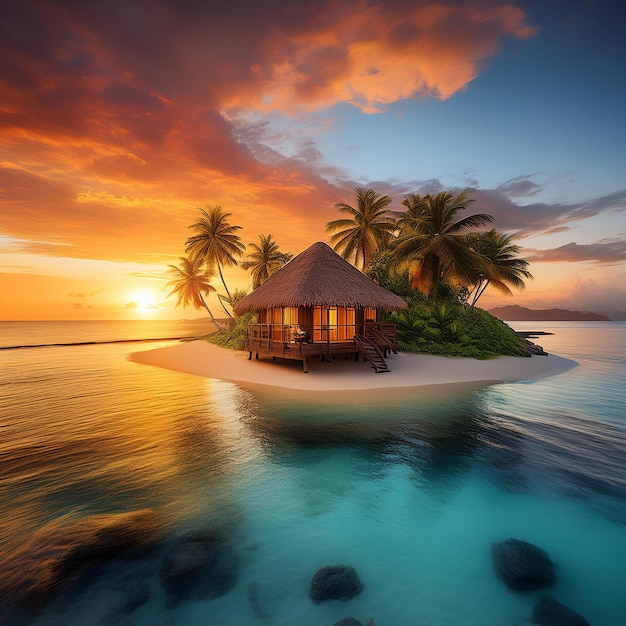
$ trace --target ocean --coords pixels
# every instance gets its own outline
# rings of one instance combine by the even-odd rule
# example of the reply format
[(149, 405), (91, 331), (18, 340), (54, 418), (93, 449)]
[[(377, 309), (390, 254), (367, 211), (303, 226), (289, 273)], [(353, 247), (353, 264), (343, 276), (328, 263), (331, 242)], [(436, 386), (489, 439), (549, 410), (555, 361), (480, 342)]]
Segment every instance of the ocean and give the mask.
[[(0, 322), (0, 623), (10, 625), (331, 626), (345, 617), (380, 626), (523, 626), (529, 624), (535, 603), (546, 593), (585, 617), (592, 626), (626, 626), (626, 322), (510, 322), (514, 329), (552, 332), (535, 340), (549, 352), (577, 361), (578, 366), (557, 376), (466, 391), (451, 398), (417, 399), (391, 391), (378, 394), (303, 394), (244, 389), (232, 383), (173, 372), (131, 362), (128, 354), (172, 344), (173, 338), (198, 336), (206, 329), (201, 322)], [(491, 544), (511, 538), (529, 542), (544, 550), (555, 565), (556, 583), (544, 591), (512, 591), (493, 571)], [(153, 541), (150, 546), (121, 555), (109, 553), (98, 563), (81, 542), (90, 523), (138, 511)], [(219, 543), (224, 560), (216, 584), (190, 575), (179, 590), (171, 588), (172, 553), (208, 537)], [(355, 598), (314, 603), (309, 596), (310, 581), (319, 568), (338, 565), (353, 566), (364, 587)], [(70, 553), (79, 567), (59, 571), (59, 562)], [(134, 339), (155, 340), (143, 343), (100, 343)], [(187, 553), (187, 562), (207, 554)], [(24, 609), (25, 588), (32, 592)]]

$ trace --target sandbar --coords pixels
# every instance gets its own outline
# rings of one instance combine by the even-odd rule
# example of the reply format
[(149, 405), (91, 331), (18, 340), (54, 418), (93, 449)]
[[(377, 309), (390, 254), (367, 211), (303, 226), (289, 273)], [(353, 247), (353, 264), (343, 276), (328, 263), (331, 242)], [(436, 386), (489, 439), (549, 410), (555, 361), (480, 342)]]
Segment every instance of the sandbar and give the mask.
[(308, 373), (303, 373), (301, 361), (273, 360), (269, 357), (248, 360), (248, 352), (228, 350), (202, 340), (195, 340), (155, 349), (132, 353), (129, 357), (132, 361), (194, 375), (233, 382), (245, 387), (258, 386), (311, 391), (350, 391), (398, 388), (417, 388), (426, 386), (477, 383), (488, 385), (509, 382), (525, 381), (560, 374), (576, 366), (576, 362), (556, 355), (524, 357), (502, 356), (487, 360), (464, 358), (452, 358), (420, 354), (399, 353), (388, 357), (389, 372), (377, 373), (365, 362), (341, 358), (327, 362), (311, 358)]

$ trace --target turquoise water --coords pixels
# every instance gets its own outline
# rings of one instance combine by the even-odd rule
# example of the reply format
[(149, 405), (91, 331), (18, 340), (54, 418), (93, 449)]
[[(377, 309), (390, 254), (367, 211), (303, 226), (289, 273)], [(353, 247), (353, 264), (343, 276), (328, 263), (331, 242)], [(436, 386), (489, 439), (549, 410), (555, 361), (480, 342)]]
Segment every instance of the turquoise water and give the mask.
[[(557, 565), (557, 585), (548, 592), (581, 614), (594, 626), (626, 625), (626, 421), (626, 325), (621, 323), (512, 323), (516, 329), (555, 332), (536, 341), (549, 351), (578, 361), (578, 367), (555, 377), (452, 394), (447, 390), (430, 398), (392, 395), (267, 393), (133, 363), (126, 358), (130, 352), (158, 347), (166, 343), (65, 346), (3, 351), (0, 409), (0, 520), (0, 608), (7, 624), (101, 624), (330, 625), (347, 616), (382, 626), (494, 626), (527, 624), (540, 592), (514, 593), (495, 577), (489, 555), (490, 543), (513, 537), (532, 542), (546, 550)], [(157, 512), (163, 538), (157, 549), (138, 558), (110, 561), (74, 586), (59, 585), (52, 602), (29, 614), (15, 609), (20, 577), (43, 566), (49, 548), (33, 550), (30, 538), (60, 523), (71, 546), (76, 523), (90, 515), (147, 509)], [(197, 598), (169, 607), (158, 576), (163, 557), (173, 543), (190, 531), (216, 527), (230, 531), (239, 560), (237, 585), (227, 594), (213, 600)], [(362, 593), (348, 602), (330, 601), (315, 606), (308, 596), (308, 585), (317, 568), (338, 563), (354, 566), (365, 586)], [(147, 594), (141, 606), (120, 608), (120, 589), (139, 585)], [(50, 335), (44, 324), (28, 330), (30, 337)]]

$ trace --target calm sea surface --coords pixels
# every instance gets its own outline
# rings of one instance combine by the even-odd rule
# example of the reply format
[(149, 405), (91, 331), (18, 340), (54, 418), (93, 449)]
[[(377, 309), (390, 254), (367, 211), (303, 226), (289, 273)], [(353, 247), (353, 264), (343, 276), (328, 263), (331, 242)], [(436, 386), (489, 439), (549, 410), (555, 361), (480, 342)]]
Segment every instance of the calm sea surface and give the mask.
[[(349, 616), (379, 626), (526, 626), (541, 592), (513, 593), (495, 576), (490, 557), (490, 543), (514, 537), (544, 548), (556, 565), (556, 585), (547, 593), (583, 615), (592, 626), (626, 626), (626, 323), (514, 322), (516, 330), (542, 330), (555, 333), (535, 340), (548, 351), (577, 361), (579, 366), (558, 376), (527, 382), (499, 385), (442, 400), (393, 396), (393, 392), (370, 396), (271, 393), (246, 390), (230, 383), (158, 369), (128, 361), (129, 353), (159, 347), (172, 341), (0, 349), (0, 623), (46, 625), (326, 626)], [(77, 545), (82, 521), (95, 515), (125, 513), (144, 509), (156, 512), (162, 540), (154, 550), (122, 560), (111, 559), (68, 588), (56, 587), (51, 602), (29, 613), (13, 610), (24, 580), (41, 580), (62, 536), (66, 551)], [(166, 599), (160, 576), (163, 558), (183, 536), (215, 529), (227, 532), (236, 555), (236, 583), (227, 594), (212, 599), (195, 595), (176, 604)], [(195, 323), (149, 322), (0, 322), (0, 347), (191, 336), (205, 332)], [(330, 601), (315, 605), (307, 595), (311, 578), (320, 566), (353, 565), (364, 584), (363, 593), (348, 602)]]

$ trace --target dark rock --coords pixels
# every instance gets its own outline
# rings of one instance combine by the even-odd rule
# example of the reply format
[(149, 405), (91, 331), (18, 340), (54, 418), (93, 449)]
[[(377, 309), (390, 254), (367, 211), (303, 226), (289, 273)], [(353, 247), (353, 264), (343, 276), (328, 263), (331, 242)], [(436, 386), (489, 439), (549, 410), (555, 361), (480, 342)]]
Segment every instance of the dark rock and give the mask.
[(356, 619), (351, 617), (352, 618), (344, 618), (335, 623), (334, 626), (364, 626), (361, 622)]
[(530, 341), (526, 338), (524, 351), (526, 356), (535, 356), (540, 355), (544, 356), (548, 354), (541, 346)]
[(554, 567), (546, 552), (532, 544), (514, 539), (509, 539), (505, 541), (492, 544), (491, 550), (493, 563), (496, 575), (512, 589), (518, 591), (526, 591), (538, 589), (553, 585), (555, 580)]
[(117, 514), (96, 515), (71, 522), (67, 519), (61, 518), (39, 530), (25, 547), (32, 567), (22, 561), (23, 572), (16, 572), (12, 583), (18, 583), (23, 593), (24, 603), (33, 608), (41, 607), (78, 580), (89, 567), (120, 558), (142, 556), (161, 539), (161, 527), (156, 512), (149, 510), (138, 510), (130, 512)]
[(210, 533), (183, 539), (165, 556), (160, 572), (161, 582), (168, 596), (169, 606), (174, 606), (181, 601), (193, 598), (205, 598), (212, 599), (225, 595), (235, 586), (238, 579), (239, 562), (233, 547), (224, 541), (220, 535)]
[(535, 605), (533, 610), (532, 617), (533, 623), (543, 626), (590, 626), (589, 622), (581, 615), (564, 605), (560, 603), (550, 596), (542, 596)]
[(310, 597), (317, 603), (329, 599), (338, 599), (346, 601), (360, 594), (363, 588), (363, 584), (360, 580), (354, 568), (341, 565), (337, 566), (329, 566), (322, 568), (316, 572), (312, 579), (310, 587)]

